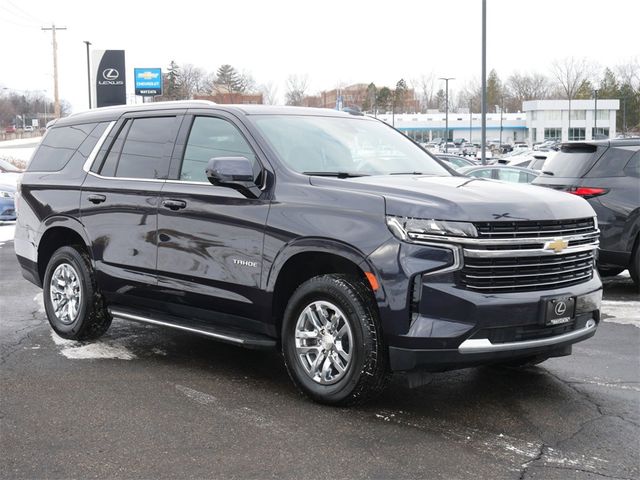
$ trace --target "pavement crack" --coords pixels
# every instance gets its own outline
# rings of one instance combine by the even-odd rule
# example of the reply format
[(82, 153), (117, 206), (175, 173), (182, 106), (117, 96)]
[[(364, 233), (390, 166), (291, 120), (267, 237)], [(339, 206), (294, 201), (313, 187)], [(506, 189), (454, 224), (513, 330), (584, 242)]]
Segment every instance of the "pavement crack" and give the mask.
[(546, 446), (545, 444), (541, 444), (538, 451), (537, 455), (526, 462), (522, 465), (519, 477), (519, 480), (524, 480), (529, 467), (533, 463), (540, 460), (543, 456), (545, 452)]

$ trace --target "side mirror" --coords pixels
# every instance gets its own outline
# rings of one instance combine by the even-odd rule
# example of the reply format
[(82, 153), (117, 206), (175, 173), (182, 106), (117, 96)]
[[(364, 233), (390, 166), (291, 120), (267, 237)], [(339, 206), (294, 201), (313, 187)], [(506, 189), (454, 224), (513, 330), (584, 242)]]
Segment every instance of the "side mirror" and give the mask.
[(213, 185), (232, 188), (238, 191), (249, 198), (257, 198), (261, 193), (254, 180), (253, 164), (245, 157), (214, 157), (209, 160), (205, 171), (208, 179)]

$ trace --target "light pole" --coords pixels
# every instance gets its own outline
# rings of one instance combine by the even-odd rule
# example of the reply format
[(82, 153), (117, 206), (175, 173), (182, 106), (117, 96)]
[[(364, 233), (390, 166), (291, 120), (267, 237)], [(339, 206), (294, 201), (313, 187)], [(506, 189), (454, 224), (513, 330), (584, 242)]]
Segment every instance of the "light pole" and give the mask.
[(481, 112), (481, 159), (482, 165), (486, 165), (486, 123), (487, 103), (486, 80), (486, 0), (482, 0), (482, 38), (481, 45), (482, 43), (481, 78), (482, 99)]
[(448, 84), (450, 80), (456, 80), (452, 77), (441, 77), (438, 79), (446, 81), (445, 82), (446, 87), (445, 92), (445, 154), (448, 150), (447, 143), (449, 139), (448, 118)]
[(88, 41), (83, 41), (86, 45), (86, 52), (87, 70), (88, 92), (88, 105), (90, 110), (92, 108), (91, 95), (91, 85), (90, 62), (90, 56), (89, 47), (92, 43)]
[(469, 128), (469, 142), (472, 143), (472, 101), (470, 98), (469, 103), (469, 115), (470, 119)]
[(594, 89), (594, 96), (595, 100), (594, 111), (594, 129), (593, 136), (592, 134), (593, 139), (597, 139), (598, 134), (597, 131), (597, 122), (598, 110), (597, 106), (598, 98), (598, 89)]
[(503, 121), (504, 101), (504, 97), (501, 97), (500, 112), (500, 136), (499, 145), (500, 153), (502, 153), (502, 147), (503, 127)]

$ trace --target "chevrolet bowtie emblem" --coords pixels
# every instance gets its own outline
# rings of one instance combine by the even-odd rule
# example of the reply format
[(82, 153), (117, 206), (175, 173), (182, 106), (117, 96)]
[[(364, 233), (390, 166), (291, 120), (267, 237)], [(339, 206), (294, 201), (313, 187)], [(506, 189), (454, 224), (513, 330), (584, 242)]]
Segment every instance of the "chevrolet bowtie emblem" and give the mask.
[(552, 241), (548, 242), (545, 243), (544, 249), (547, 250), (553, 250), (557, 253), (561, 252), (569, 246), (569, 242), (561, 238), (557, 238)]

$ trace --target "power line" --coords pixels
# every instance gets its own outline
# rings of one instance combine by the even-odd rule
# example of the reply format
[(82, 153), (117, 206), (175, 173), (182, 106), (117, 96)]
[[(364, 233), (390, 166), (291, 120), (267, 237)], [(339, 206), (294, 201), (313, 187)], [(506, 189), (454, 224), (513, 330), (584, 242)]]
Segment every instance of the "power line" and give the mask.
[(27, 12), (17, 5), (10, 0), (7, 0), (8, 5), (10, 5), (16, 11), (24, 17), (31, 21), (35, 21), (37, 23), (43, 23), (41, 18), (38, 17), (28, 12)]
[[(0, 10), (3, 14), (0, 17), (0, 22), (9, 24), (24, 28), (37, 28), (38, 24), (34, 23), (23, 23), (28, 21), (24, 19), (19, 17), (18, 17), (12, 12), (8, 10)], [(8, 18), (7, 15), (13, 16), (13, 18)]]

